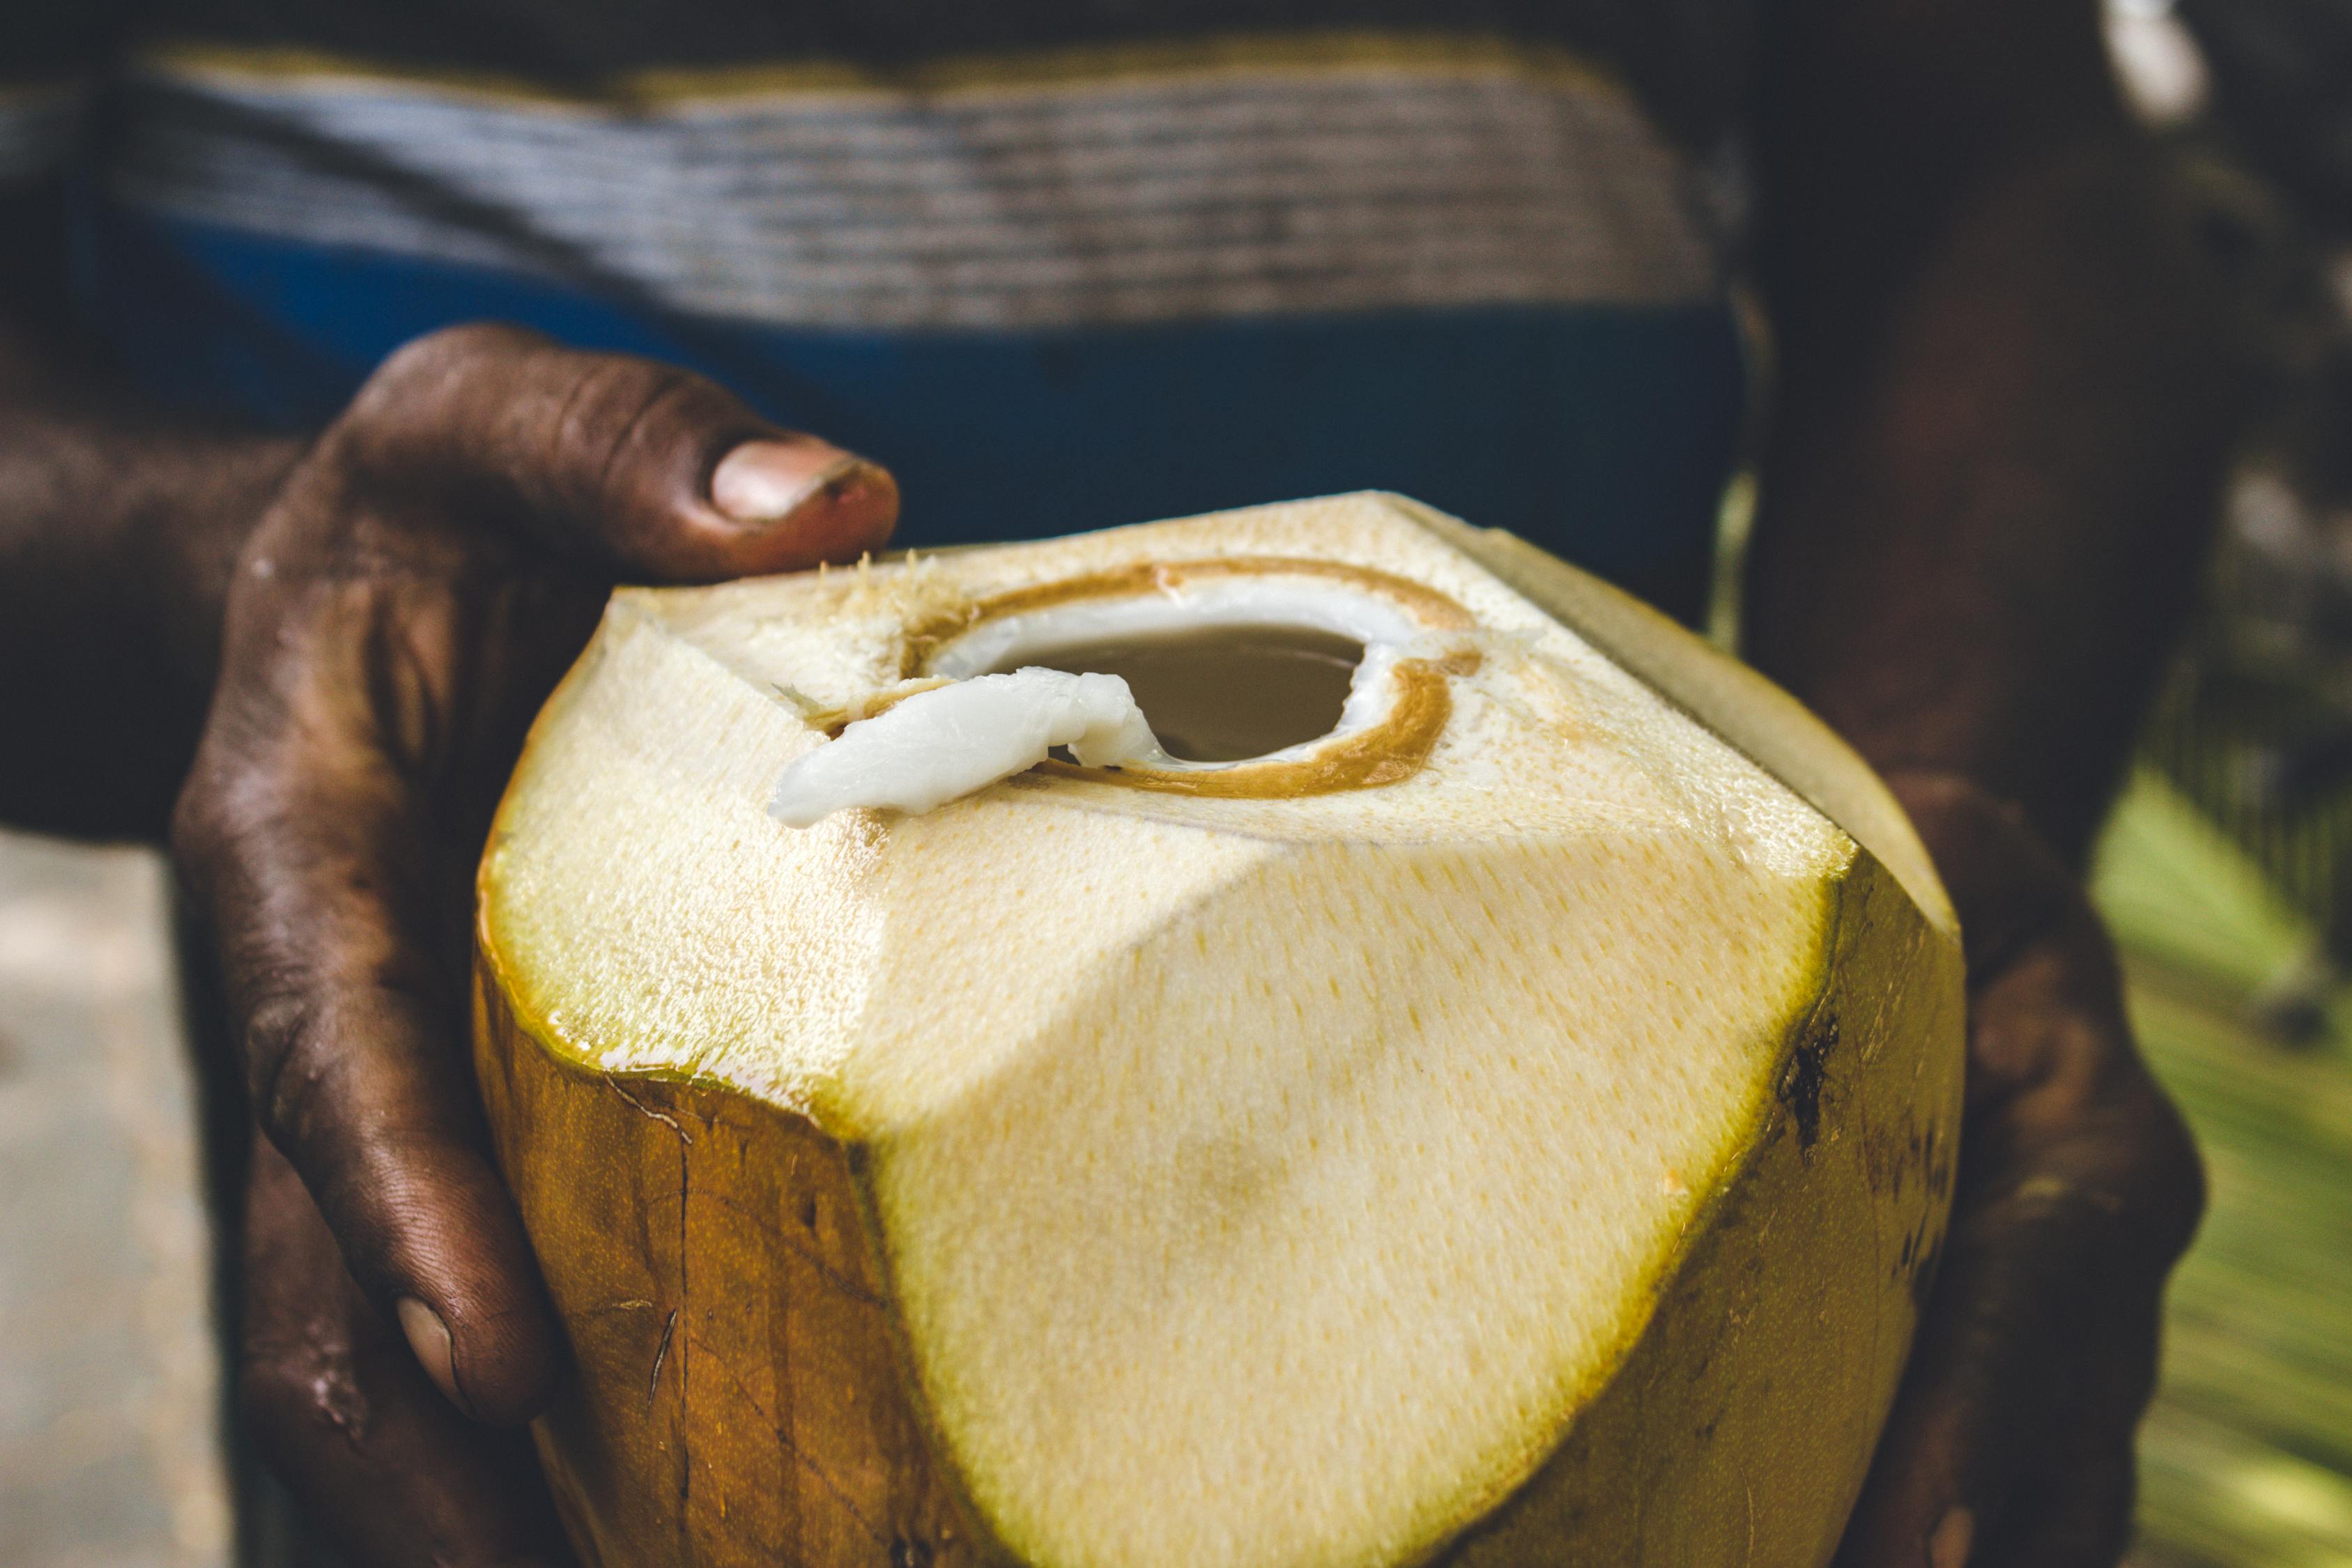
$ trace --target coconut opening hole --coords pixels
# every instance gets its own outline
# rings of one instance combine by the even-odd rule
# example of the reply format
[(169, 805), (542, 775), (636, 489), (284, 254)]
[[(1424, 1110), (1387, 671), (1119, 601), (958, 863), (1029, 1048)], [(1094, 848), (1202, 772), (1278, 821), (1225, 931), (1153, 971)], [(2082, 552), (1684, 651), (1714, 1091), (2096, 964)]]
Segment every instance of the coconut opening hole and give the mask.
[(1076, 674), (1106, 673), (1124, 679), (1166, 752), (1185, 762), (1223, 763), (1253, 759), (1329, 734), (1338, 725), (1365, 647), (1359, 640), (1322, 629), (1291, 625), (1221, 625), (1097, 637), (1055, 646), (1026, 646), (1005, 655), (982, 674), (1040, 666)]

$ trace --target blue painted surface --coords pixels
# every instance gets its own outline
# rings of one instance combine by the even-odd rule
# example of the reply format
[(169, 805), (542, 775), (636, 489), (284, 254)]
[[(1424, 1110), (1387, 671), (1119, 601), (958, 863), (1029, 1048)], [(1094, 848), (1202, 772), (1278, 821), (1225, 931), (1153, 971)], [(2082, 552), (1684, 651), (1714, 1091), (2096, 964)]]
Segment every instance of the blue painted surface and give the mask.
[(697, 318), (531, 277), (359, 250), (328, 249), (99, 208), (82, 233), (81, 273), (95, 319), (109, 323), (136, 374), (162, 395), (287, 427), (325, 419), (387, 352), (415, 335), (451, 322), (493, 319), (522, 323), (579, 346), (656, 354), (711, 373), (782, 422), (811, 429), (891, 465), (907, 496), (900, 542), (919, 545), (1043, 535), (1274, 500), (1369, 488), (1402, 490), (1477, 523), (1508, 528), (1692, 619), (1702, 610), (1717, 498), (1735, 450), (1744, 372), (1727, 309), (1577, 306), (1261, 319), (1052, 331), (829, 332)]

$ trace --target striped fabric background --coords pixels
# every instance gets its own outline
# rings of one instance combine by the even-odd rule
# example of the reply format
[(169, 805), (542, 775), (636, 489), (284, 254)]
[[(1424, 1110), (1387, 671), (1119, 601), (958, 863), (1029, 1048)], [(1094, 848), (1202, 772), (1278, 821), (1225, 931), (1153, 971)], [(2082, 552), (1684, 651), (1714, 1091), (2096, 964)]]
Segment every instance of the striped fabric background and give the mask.
[[(82, 275), (89, 310), (152, 390), (285, 425), (327, 418), (383, 354), (418, 331), (484, 316), (520, 321), (583, 345), (657, 353), (717, 374), (774, 414), (889, 461), (909, 495), (907, 538), (929, 542), (1052, 531), (1349, 488), (1391, 487), (1555, 547), (1689, 616), (1699, 611), (1715, 505), (1738, 426), (1743, 371), (1724, 295), (1723, 242), (1696, 163), (1608, 67), (1555, 44), (1487, 34), (1346, 29), (1133, 39), (863, 63), (825, 56), (564, 78), (385, 61), (286, 44), (182, 45), (132, 50), (109, 71), (83, 174)], [(69, 97), (0, 105), (0, 152), (26, 169), (69, 144)]]
[(1717, 284), (1690, 175), (1619, 86), (1569, 61), (1464, 43), (1379, 50), (1359, 37), (1292, 63), (1268, 47), (1230, 62), (1212, 45), (1029, 62), (1028, 80), (989, 80), (982, 65), (889, 78), (852, 72), (681, 73), (623, 83), (615, 102), (583, 102), (490, 81), (385, 79), (299, 57), (180, 53), (142, 63), (113, 188), (142, 209), (302, 240), (502, 267), (625, 279), (686, 310), (771, 323), (856, 328), (1029, 328), (1298, 311), (1590, 301), (1654, 303), (1706, 299)]

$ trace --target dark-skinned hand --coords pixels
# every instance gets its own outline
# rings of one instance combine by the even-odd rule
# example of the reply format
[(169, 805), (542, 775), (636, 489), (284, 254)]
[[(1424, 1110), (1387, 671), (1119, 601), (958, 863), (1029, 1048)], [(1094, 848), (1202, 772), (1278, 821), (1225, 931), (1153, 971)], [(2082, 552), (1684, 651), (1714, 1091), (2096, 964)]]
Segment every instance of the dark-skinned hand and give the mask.
[[(571, 353), (519, 332), (469, 328), (425, 340), (391, 359), (289, 478), (245, 548), (228, 603), (221, 683), (173, 836), (191, 893), (213, 924), (260, 1129), (248, 1205), (244, 1402), (265, 1452), (359, 1564), (559, 1562), (564, 1553), (518, 1424), (540, 1407), (560, 1374), (560, 1345), (517, 1218), (491, 1164), (466, 1060), (465, 986), (472, 865), (525, 725), (584, 639), (611, 580), (697, 581), (851, 558), (886, 537), (897, 503), (887, 475), (818, 440), (773, 430), (705, 381), (638, 360)], [(2133, 1433), (2152, 1385), (2161, 1282), (2193, 1231), (2202, 1187), (2188, 1137), (2132, 1047), (2112, 952), (2075, 879), (2013, 814), (1958, 780), (1918, 773), (1894, 780), (1945, 873), (1966, 928), (1971, 998), (1968, 1116), (1954, 1226), (1912, 1367), (1841, 1558), (1850, 1568), (2103, 1568), (2119, 1556), (2129, 1529)]]
[(2076, 878), (2013, 810), (1952, 775), (1897, 773), (1889, 779), (1925, 838), (1961, 916), (1969, 996), (1966, 1109), (1954, 1215), (1937, 1281), (1898, 1401), (1838, 1561), (1845, 1568), (2112, 1568), (2128, 1545), (2135, 1486), (2134, 1434), (2155, 1385), (2162, 1287), (2202, 1213), (2202, 1172), (2184, 1125), (2140, 1058), (2128, 1026), (2114, 948)]
[(476, 326), (420, 339), (389, 359), (285, 479), (244, 546), (226, 606), (221, 670), (201, 746), (174, 816), (173, 849), (193, 908), (216, 942), (231, 1024), (259, 1132), (248, 1194), (241, 1398), (262, 1450), (352, 1562), (369, 1568), (455, 1568), (565, 1557), (522, 1432), (562, 1375), (562, 1343), (520, 1222), (493, 1163), (468, 1063), (467, 995), (472, 876), (490, 815), (532, 714), (584, 643), (612, 581), (698, 582), (854, 559), (887, 538), (898, 505), (888, 474), (818, 439), (774, 428), (707, 380), (644, 360), (568, 352), (520, 331)]

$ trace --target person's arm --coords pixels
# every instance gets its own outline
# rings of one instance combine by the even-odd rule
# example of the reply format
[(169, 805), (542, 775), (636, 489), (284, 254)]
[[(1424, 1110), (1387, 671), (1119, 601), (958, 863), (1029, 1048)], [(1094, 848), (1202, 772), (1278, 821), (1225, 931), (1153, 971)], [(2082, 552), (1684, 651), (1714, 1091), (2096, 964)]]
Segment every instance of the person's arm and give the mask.
[(1762, 126), (1764, 272), (1780, 370), (1745, 608), (1745, 652), (1838, 727), (1890, 780), (1936, 857), (1962, 914), (1971, 992), (1969, 1110), (1954, 1224), (1913, 1365), (1842, 1560), (1853, 1564), (2111, 1564), (2128, 1539), (2136, 1425), (2152, 1387), (2161, 1285), (2200, 1212), (2200, 1175), (2184, 1131), (2133, 1048), (2110, 945), (2080, 890), (2079, 872), (2198, 576), (2249, 377), (2229, 344), (2221, 282), (2200, 226), (2114, 100), (2090, 0), (1799, 1), (1781, 9), (1766, 63)]
[(0, 199), (0, 823), (84, 837), (160, 839), (197, 738), (215, 669), (221, 608), (237, 549), (300, 448), (299, 443), (166, 415), (110, 385), (101, 352), (72, 331), (62, 268), (64, 213), (55, 185)]
[(2225, 334), (2221, 290), (2202, 226), (2113, 97), (2091, 0), (1933, 0), (1896, 7), (1812, 0), (1785, 8), (1767, 81), (1764, 269), (1780, 356), (1765, 505), (1752, 555), (1746, 651), (1807, 700), (1882, 768), (1949, 769), (2014, 802), (2070, 862), (2082, 860), (2197, 579), (2248, 379)]
[(56, 329), (66, 318), (34, 237), (20, 226), (0, 247), (0, 822), (91, 835), (170, 837), (192, 916), (216, 951), (233, 1060), (212, 1064), (244, 1080), (256, 1129), (245, 1212), (238, 1392), (257, 1444), (352, 1563), (376, 1568), (568, 1559), (525, 1435), (512, 1430), (553, 1392), (563, 1353), (519, 1220), (492, 1163), (467, 1062), (471, 871), (526, 724), (592, 629), (610, 580), (699, 581), (855, 558), (889, 532), (898, 498), (888, 475), (819, 439), (776, 429), (701, 377), (639, 359), (574, 353), (514, 330), (477, 326), (434, 334), (393, 355), (328, 428), (296, 441), (234, 433), (155, 411), (110, 384), (90, 351)]

